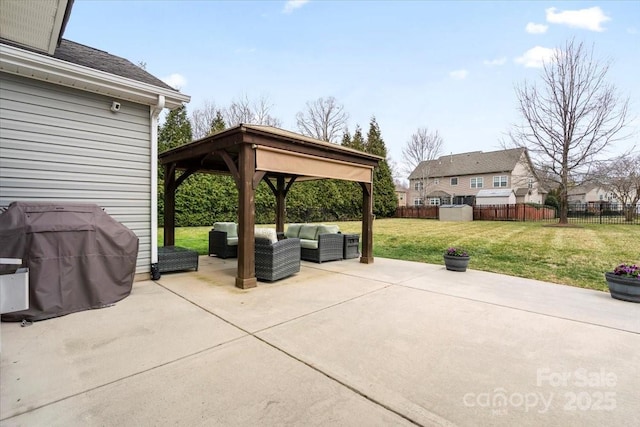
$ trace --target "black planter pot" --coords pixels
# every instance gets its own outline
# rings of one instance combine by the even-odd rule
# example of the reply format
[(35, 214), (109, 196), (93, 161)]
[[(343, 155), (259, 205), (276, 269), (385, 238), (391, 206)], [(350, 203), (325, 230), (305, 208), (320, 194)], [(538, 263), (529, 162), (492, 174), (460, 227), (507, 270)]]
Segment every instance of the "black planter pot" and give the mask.
[(456, 256), (444, 255), (444, 259), (445, 265), (447, 270), (463, 272), (466, 271), (470, 258), (469, 256), (464, 257), (462, 256)]
[(604, 275), (612, 298), (613, 298), (625, 301), (640, 303), (640, 279), (619, 276), (609, 272)]

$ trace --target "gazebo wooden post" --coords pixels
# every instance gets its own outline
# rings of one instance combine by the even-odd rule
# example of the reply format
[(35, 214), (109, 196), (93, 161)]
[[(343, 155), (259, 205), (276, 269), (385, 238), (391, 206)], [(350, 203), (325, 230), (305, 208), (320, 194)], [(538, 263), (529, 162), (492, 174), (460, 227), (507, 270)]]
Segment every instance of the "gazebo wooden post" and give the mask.
[(285, 180), (284, 176), (278, 176), (277, 180), (276, 203), (276, 232), (284, 232), (285, 213), (286, 203)]
[(176, 190), (175, 167), (175, 163), (169, 163), (165, 165), (164, 184), (164, 236), (163, 238), (164, 246), (173, 246), (175, 243), (175, 196)]
[(373, 254), (373, 235), (372, 231), (373, 223), (373, 184), (366, 182), (360, 182), (363, 192), (363, 208), (362, 231), (362, 254), (359, 262), (368, 264), (373, 263), (374, 259)]
[(239, 179), (238, 184), (239, 196), (239, 205), (238, 214), (239, 218), (238, 243), (238, 265), (236, 281), (236, 287), (244, 289), (256, 287), (257, 281), (255, 274), (255, 194), (254, 185), (255, 163), (255, 152), (251, 144), (245, 143), (240, 145), (239, 160)]

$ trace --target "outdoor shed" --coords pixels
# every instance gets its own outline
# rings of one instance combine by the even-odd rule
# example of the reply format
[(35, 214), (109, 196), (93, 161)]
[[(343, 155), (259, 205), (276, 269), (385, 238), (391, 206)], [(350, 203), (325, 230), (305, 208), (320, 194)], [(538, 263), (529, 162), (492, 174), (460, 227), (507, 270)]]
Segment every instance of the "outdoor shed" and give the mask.
[(476, 205), (495, 205), (516, 204), (516, 195), (512, 189), (484, 189), (480, 190), (476, 196)]
[[(157, 134), (158, 116), (164, 108), (175, 109), (190, 99), (128, 60), (78, 43), (61, 38), (74, 1), (60, 0), (44, 0), (33, 2), (2, 2), (2, 19), (0, 45), (0, 153), (0, 210), (13, 202), (42, 201), (94, 203), (134, 232), (141, 241), (136, 271), (146, 278), (157, 258)], [(48, 35), (40, 40), (37, 35)]]
[(439, 221), (473, 221), (473, 207), (462, 203), (462, 205), (441, 205), (439, 208)]

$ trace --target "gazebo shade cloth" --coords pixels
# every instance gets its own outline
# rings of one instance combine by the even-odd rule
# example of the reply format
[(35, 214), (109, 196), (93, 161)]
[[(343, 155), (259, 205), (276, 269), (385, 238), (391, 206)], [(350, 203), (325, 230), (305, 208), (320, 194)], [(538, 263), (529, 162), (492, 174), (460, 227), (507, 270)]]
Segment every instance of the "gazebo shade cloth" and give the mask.
[(13, 202), (0, 217), (0, 258), (21, 258), (24, 266), (29, 267), (29, 309), (2, 315), (2, 321), (41, 320), (84, 310), (103, 307), (121, 300), (130, 294), (134, 277), (138, 250), (138, 237), (128, 228), (116, 221), (95, 204), (31, 202)]
[(256, 170), (260, 170), (279, 173), (285, 173), (302, 176), (308, 176), (339, 179), (343, 180), (361, 182), (372, 182), (373, 174), (373, 167), (364, 165), (358, 165), (350, 163), (307, 155), (268, 147), (256, 147)]

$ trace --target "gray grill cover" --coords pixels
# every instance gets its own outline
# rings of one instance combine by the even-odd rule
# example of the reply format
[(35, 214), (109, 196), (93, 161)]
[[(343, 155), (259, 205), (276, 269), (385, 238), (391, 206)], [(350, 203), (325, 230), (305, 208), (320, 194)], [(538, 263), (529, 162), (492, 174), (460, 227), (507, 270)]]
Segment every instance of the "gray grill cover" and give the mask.
[(93, 204), (30, 202), (13, 202), (0, 217), (0, 258), (21, 258), (24, 266), (29, 267), (29, 309), (2, 315), (2, 321), (41, 320), (84, 310), (101, 307), (119, 301), (130, 294), (134, 277), (138, 248), (138, 237), (129, 229), (112, 218), (98, 206)]

